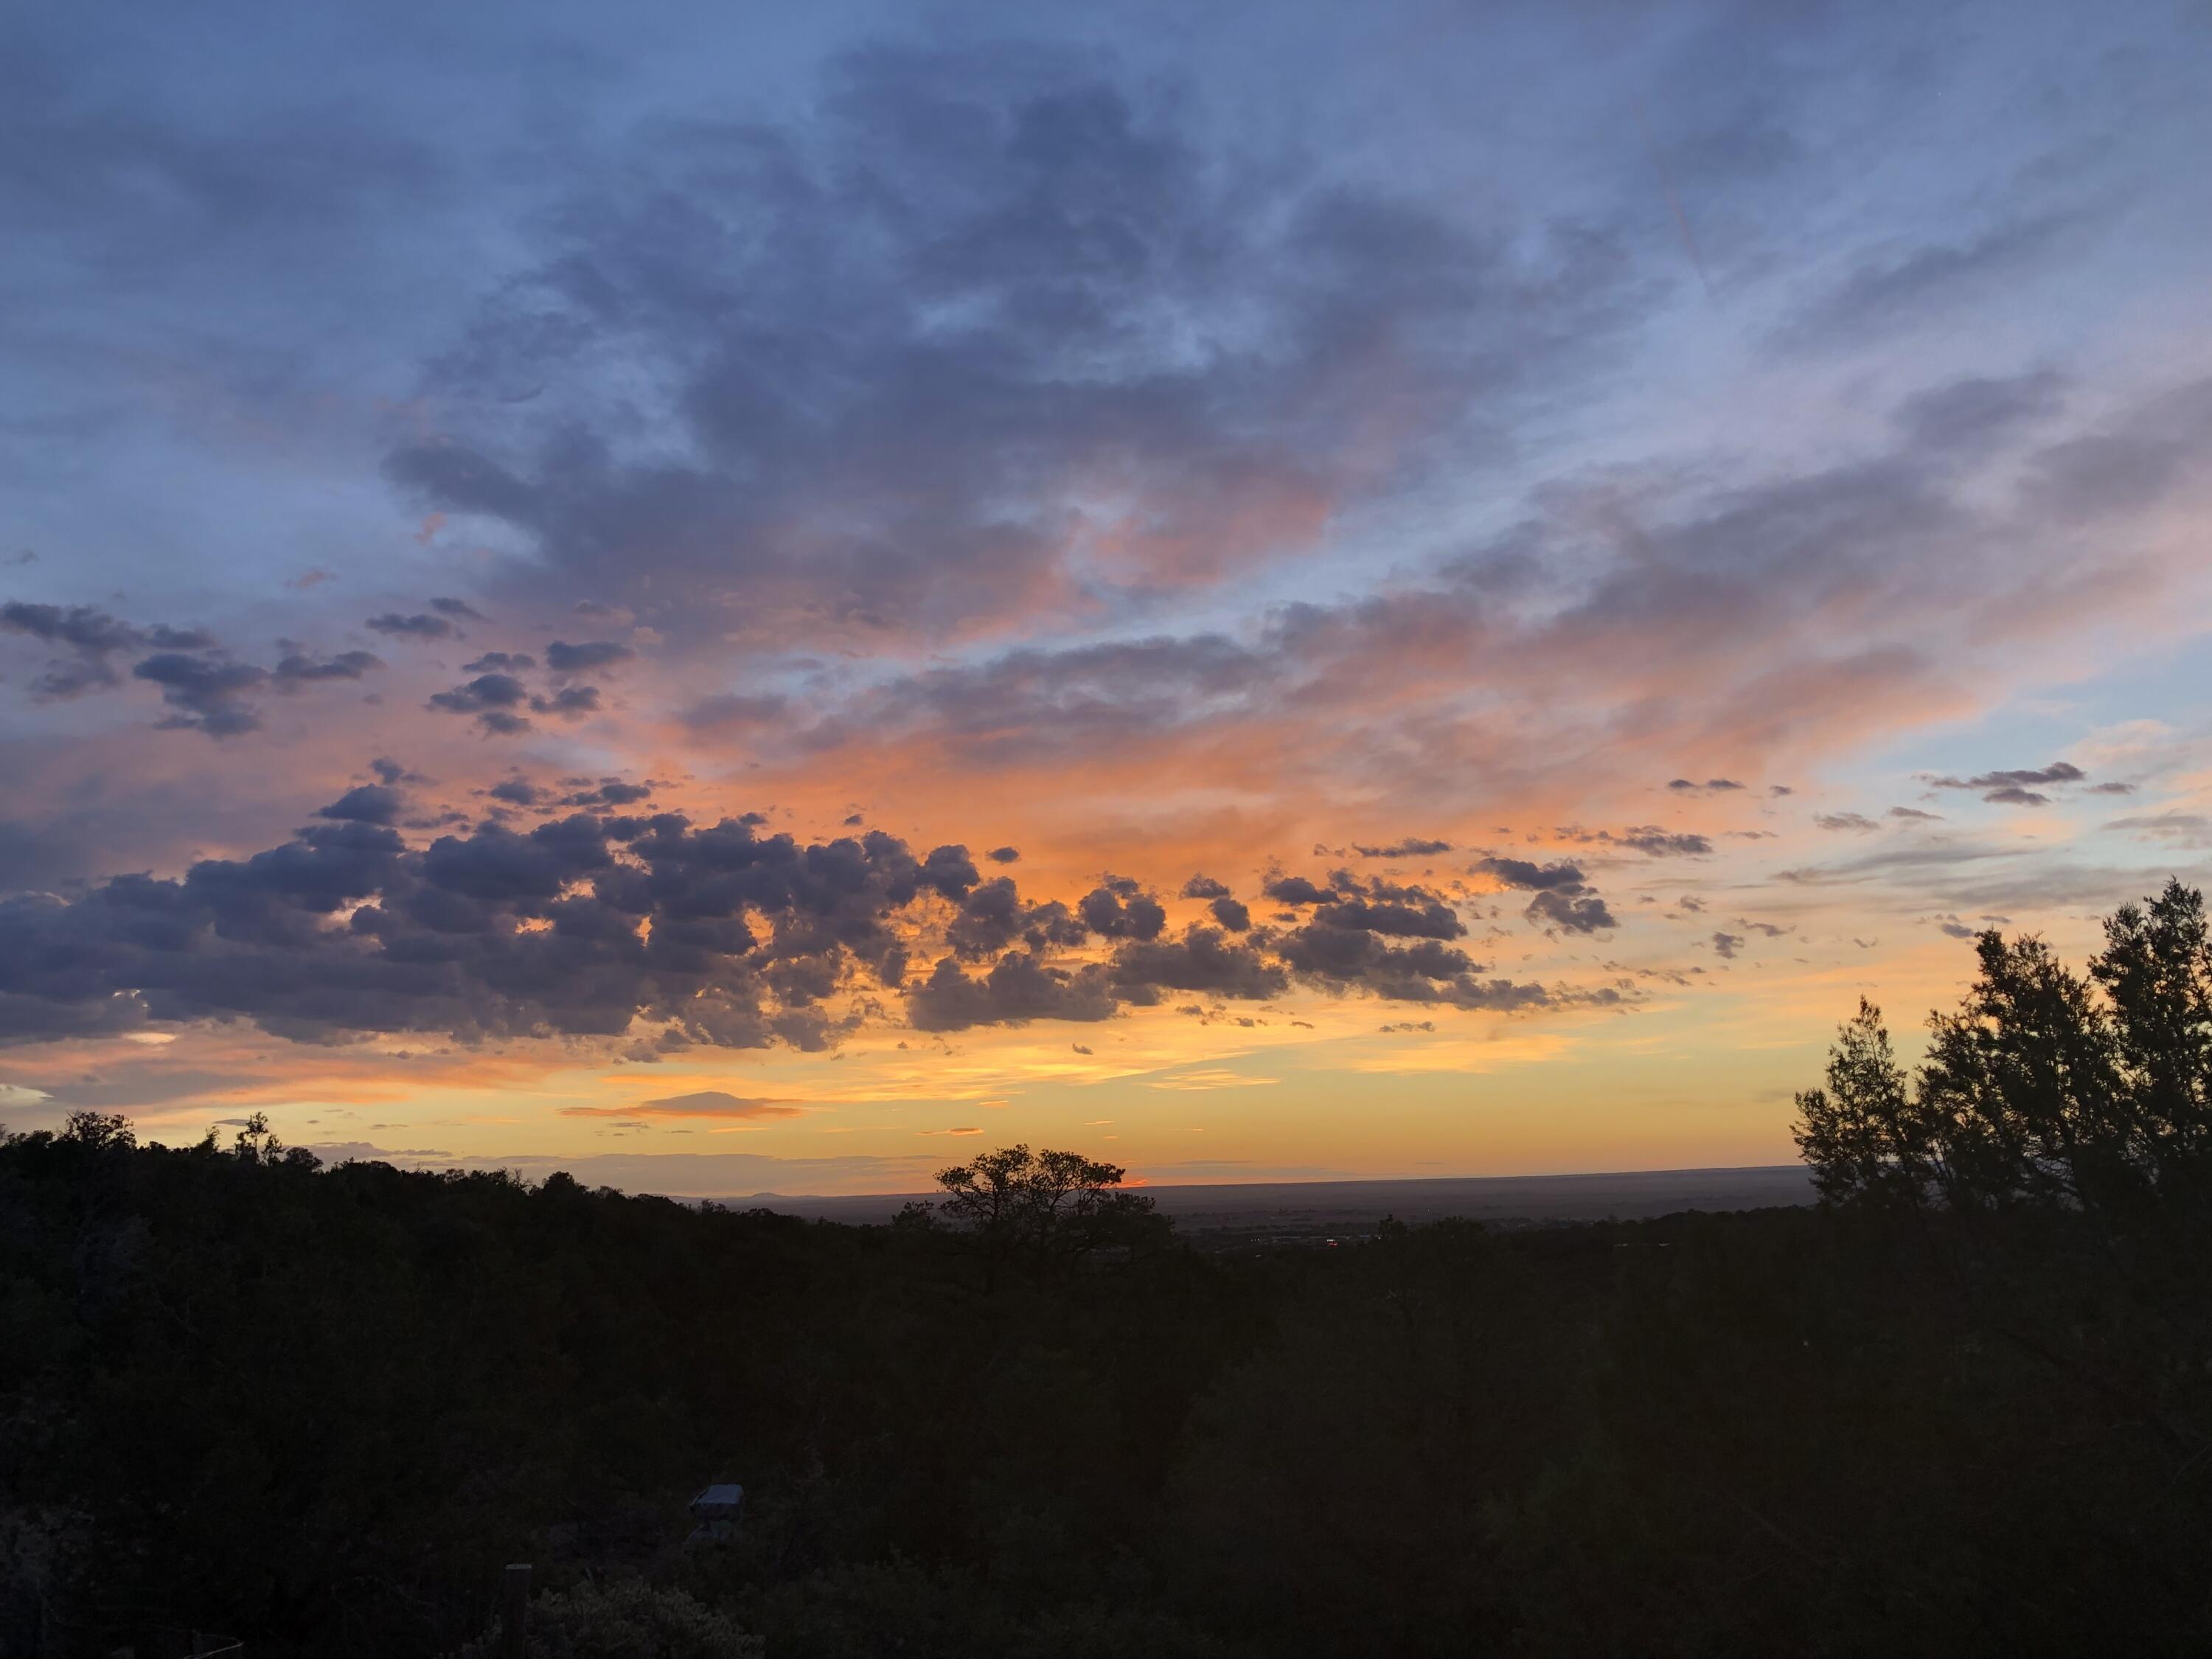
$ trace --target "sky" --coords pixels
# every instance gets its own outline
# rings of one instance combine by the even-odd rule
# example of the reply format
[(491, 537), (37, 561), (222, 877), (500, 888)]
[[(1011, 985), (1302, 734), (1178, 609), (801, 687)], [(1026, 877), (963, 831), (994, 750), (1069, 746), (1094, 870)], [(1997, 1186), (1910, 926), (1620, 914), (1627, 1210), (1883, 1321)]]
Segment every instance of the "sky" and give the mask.
[(18, 1131), (94, 1108), (173, 1144), (252, 1115), (328, 1157), (549, 1170), (687, 1195), (909, 1190), (980, 1147), (1018, 1140), (1103, 1157), (1150, 1183), (1727, 1166), (1789, 1161), (1791, 1102), (1862, 994), (1883, 1005), (1905, 1051), (1968, 978), (1978, 929), (2040, 932), (2078, 962), (2116, 904), (2212, 866), (2212, 6), (2203, 4), (1673, 3), (592, 6), (18, 6), (0, 24), (0, 1113)]

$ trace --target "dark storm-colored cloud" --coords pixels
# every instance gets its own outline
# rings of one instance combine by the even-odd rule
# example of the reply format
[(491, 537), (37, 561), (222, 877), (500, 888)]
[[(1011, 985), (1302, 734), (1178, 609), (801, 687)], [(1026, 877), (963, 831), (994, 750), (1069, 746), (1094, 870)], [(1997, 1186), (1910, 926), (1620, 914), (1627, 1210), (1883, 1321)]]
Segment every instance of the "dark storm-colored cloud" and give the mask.
[(1250, 912), (1245, 904), (1231, 896), (1222, 895), (1212, 899), (1208, 907), (1210, 913), (1222, 927), (1231, 933), (1241, 933), (1249, 930), (1251, 924)]
[(1195, 874), (1188, 878), (1181, 890), (1181, 896), (1187, 898), (1209, 900), (1231, 896), (1232, 890), (1227, 884), (1201, 874)]
[[(501, 283), (430, 374), (448, 430), (391, 453), (389, 477), (433, 510), (499, 520), (536, 544), (541, 581), (602, 605), (617, 596), (662, 631), (930, 629), (1018, 611), (1079, 563), (1121, 586), (1200, 580), (1314, 535), (1334, 502), (1384, 483), (1361, 439), (1378, 420), (1437, 434), (1461, 426), (1472, 374), (1495, 410), (1594, 352), (1642, 303), (1625, 249), (1604, 224), (1535, 222), (1506, 234), (1279, 156), (1250, 161), (1213, 147), (1193, 99), (1116, 75), (1094, 57), (1019, 47), (929, 53), (870, 47), (832, 66), (805, 126), (670, 119), (575, 177), (569, 199), (540, 219), (538, 264)], [(653, 459), (631, 441), (640, 406), (605, 394), (592, 367), (612, 359), (656, 363), (667, 377)], [(546, 388), (522, 414), (499, 400), (515, 386)]]

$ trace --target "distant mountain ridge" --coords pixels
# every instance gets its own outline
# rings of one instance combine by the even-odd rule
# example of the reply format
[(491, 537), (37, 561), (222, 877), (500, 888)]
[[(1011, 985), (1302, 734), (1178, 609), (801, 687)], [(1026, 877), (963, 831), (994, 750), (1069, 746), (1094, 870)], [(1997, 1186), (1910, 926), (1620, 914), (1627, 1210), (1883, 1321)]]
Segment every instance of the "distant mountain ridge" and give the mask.
[[(1729, 1211), (1810, 1204), (1815, 1197), (1808, 1171), (1801, 1164), (1770, 1166), (1531, 1176), (1285, 1182), (1147, 1186), (1160, 1211), (1189, 1228), (1256, 1226), (1271, 1220), (1303, 1227), (1372, 1223), (1387, 1213), (1408, 1221), (1431, 1221), (1455, 1216), (1487, 1221), (1582, 1221), (1646, 1218), (1687, 1210)], [(761, 1193), (720, 1200), (739, 1207), (757, 1207), (814, 1218), (861, 1224), (889, 1220), (902, 1205), (931, 1194), (912, 1192), (861, 1195), (800, 1195)]]

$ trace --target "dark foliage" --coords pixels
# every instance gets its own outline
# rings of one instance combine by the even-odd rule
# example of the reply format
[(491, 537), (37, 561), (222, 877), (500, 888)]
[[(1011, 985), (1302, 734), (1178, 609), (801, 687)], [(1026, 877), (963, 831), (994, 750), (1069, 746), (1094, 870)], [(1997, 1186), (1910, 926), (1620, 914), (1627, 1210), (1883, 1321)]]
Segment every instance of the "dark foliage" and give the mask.
[(1984, 932), (1976, 939), (1979, 973), (1955, 1012), (1932, 1014), (1930, 1050), (1917, 1079), (1908, 1079), (1894, 1059), (1877, 1010), (1864, 1000), (1831, 1053), (1827, 1086), (1799, 1095), (1798, 1143), (1826, 1200), (1981, 1212), (2057, 1207), (2084, 1212), (2114, 1225), (2142, 1211), (2199, 1204), (2212, 1190), (2212, 959), (2202, 895), (2173, 881), (2145, 907), (2124, 906), (2106, 923), (2107, 946), (2082, 977), (2072, 974), (2040, 939)]
[[(2203, 1265), (2212, 1230), (2188, 1172), (2203, 1138), (2203, 937), (2185, 893), (2117, 918), (2091, 994), (2034, 945), (1984, 941), (1980, 983), (1915, 1085), (1865, 1009), (1806, 1113), (1822, 1207), (1514, 1232), (1390, 1223), (1346, 1248), (1210, 1253), (1174, 1242), (1103, 1165), (1012, 1148), (945, 1172), (946, 1200), (899, 1227), (847, 1228), (486, 1175), (423, 1176), (366, 1163), (322, 1170), (252, 1127), (230, 1147), (141, 1148), (121, 1120), (89, 1115), (0, 1147), (0, 1651), (59, 1656), (175, 1653), (189, 1628), (234, 1632), (252, 1656), (491, 1653), (501, 1565), (538, 1564), (531, 1651), (568, 1659), (1023, 1655), (1905, 1654), (2206, 1651), (2212, 1640), (2212, 1312)], [(732, 1540), (686, 1546), (685, 1500), (717, 1479), (745, 1483), (748, 1516)]]

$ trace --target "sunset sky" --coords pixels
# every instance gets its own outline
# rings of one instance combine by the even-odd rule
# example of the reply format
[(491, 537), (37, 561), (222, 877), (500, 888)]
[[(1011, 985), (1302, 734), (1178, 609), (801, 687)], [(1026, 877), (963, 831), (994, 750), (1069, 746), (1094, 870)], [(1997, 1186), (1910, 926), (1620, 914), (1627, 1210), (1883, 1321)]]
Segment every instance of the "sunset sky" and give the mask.
[(1685, 1167), (1786, 1162), (1791, 1101), (1862, 992), (1883, 1003), (1906, 1045), (1966, 978), (1975, 929), (2040, 930), (2078, 959), (2115, 903), (2212, 868), (2212, 19), (2203, 4), (1542, 4), (934, 6), (22, 6), (0, 30), (0, 1127), (28, 1130), (94, 1106), (173, 1143), (254, 1113), (325, 1156), (570, 1168), (623, 1186), (698, 1195), (907, 1190), (978, 1146), (1020, 1139), (1109, 1157), (1148, 1182)]

